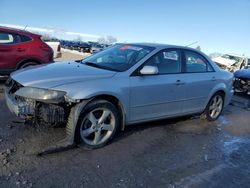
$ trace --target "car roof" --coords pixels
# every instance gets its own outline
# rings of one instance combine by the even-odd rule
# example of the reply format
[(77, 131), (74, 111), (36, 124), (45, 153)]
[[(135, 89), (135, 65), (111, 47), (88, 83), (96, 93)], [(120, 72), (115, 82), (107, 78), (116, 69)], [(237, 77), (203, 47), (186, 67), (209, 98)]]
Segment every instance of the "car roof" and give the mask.
[(10, 32), (22, 34), (27, 35), (40, 36), (40, 35), (32, 33), (26, 30), (22, 30), (20, 29), (14, 28), (3, 26), (0, 25), (0, 31)]
[(130, 43), (132, 46), (132, 44), (137, 45), (141, 45), (157, 48), (159, 50), (166, 48), (173, 48), (185, 50), (188, 50), (198, 53), (204, 57), (206, 57), (207, 60), (211, 61), (211, 60), (205, 53), (201, 51), (190, 47), (177, 45), (164, 44), (160, 43)]
[(196, 49), (185, 46), (173, 45), (168, 44), (156, 43), (130, 43), (128, 44), (135, 45), (140, 45), (152, 47), (159, 48), (178, 48), (190, 50), (197, 51)]

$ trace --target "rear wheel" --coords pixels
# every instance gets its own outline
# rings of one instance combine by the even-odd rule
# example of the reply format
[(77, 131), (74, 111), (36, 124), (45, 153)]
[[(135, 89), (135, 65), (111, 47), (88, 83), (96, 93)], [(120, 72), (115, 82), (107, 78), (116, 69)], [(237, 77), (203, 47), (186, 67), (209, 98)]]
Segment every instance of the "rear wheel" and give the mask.
[(19, 69), (21, 69), (26, 68), (30, 66), (34, 66), (38, 64), (39, 63), (33, 62), (26, 62), (20, 66)]
[(104, 146), (112, 139), (116, 132), (119, 125), (120, 120), (120, 116), (116, 107), (111, 103), (105, 100), (98, 100), (92, 102), (86, 106), (80, 114), (80, 116), (77, 124), (76, 135), (78, 139), (78, 141), (82, 142), (89, 148), (94, 149), (99, 148)]
[(210, 100), (208, 104), (204, 113), (204, 116), (205, 114), (207, 120), (209, 121), (213, 121), (217, 120), (221, 113), (223, 109), (224, 103), (224, 95), (221, 93), (219, 92), (214, 95), (213, 96)]

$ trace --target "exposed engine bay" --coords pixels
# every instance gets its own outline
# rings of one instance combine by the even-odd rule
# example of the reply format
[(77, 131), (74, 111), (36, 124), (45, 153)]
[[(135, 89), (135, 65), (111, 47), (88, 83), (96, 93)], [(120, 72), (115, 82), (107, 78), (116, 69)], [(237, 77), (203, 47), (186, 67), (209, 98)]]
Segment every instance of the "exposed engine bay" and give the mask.
[(250, 69), (241, 69), (243, 70), (239, 70), (234, 73), (235, 78), (234, 83), (234, 87), (236, 91), (242, 92), (248, 94), (250, 94)]
[(237, 91), (243, 92), (247, 94), (250, 94), (250, 80), (249, 80), (245, 78), (235, 78), (234, 85), (234, 87), (236, 90)]

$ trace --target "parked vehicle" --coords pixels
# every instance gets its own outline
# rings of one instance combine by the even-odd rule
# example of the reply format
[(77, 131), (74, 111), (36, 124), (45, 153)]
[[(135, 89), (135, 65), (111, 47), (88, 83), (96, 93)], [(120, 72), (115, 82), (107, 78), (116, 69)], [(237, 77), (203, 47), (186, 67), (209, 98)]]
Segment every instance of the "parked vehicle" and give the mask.
[(45, 43), (41, 40), (41, 36), (26, 31), (8, 28), (4, 27), (0, 27), (0, 75), (7, 75), (14, 71), (25, 67), (32, 66), (40, 64), (46, 64), (53, 61), (53, 52), (51, 48)]
[(242, 56), (234, 54), (224, 54), (224, 55), (212, 59), (214, 62), (218, 64), (221, 68), (231, 72), (235, 72), (237, 70), (244, 68), (246, 68), (247, 64), (249, 59), (245, 56)]
[(190, 48), (177, 46), (158, 44), (138, 43), (134, 44), (121, 44), (113, 46), (80, 61), (74, 62), (57, 63), (19, 71), (12, 74), (6, 83), (5, 92), (8, 108), (19, 117), (28, 118), (33, 118), (34, 122), (45, 122), (49, 124), (67, 123), (68, 144), (74, 141), (83, 143), (90, 148), (98, 148), (103, 146), (113, 138), (118, 129), (124, 129), (125, 125), (192, 114), (203, 113), (209, 121), (214, 121), (219, 117), (223, 109), (229, 102), (233, 94), (232, 83), (234, 75), (221, 69), (204, 54), (199, 51)]
[(105, 48), (104, 45), (98, 44), (100, 43), (92, 42), (89, 44), (91, 45), (90, 52), (92, 54), (94, 54), (101, 51)]
[(62, 48), (69, 49), (72, 43), (71, 41), (61, 40), (60, 41), (60, 42), (62, 46)]
[(63, 48), (73, 50), (77, 50), (75, 51), (90, 53), (91, 49), (91, 45), (90, 44), (86, 42), (82, 42), (68, 41), (62, 40), (61, 43)]
[(83, 52), (90, 53), (91, 49), (91, 47), (88, 43), (84, 42), (79, 42), (78, 45), (77, 49), (79, 52)]
[[(237, 91), (243, 92), (247, 94), (250, 94), (250, 69), (243, 69), (239, 70), (234, 73), (235, 79), (234, 83), (234, 87), (236, 90)], [(250, 62), (249, 60), (249, 64), (250, 66)]]
[(56, 41), (46, 41), (45, 43), (51, 47), (53, 51), (54, 56), (52, 57), (54, 58), (58, 58), (62, 57), (61, 47), (60, 42)]
[(68, 41), (62, 40), (60, 41), (61, 43), (63, 48), (67, 49), (74, 50), (81, 52), (91, 53), (93, 54), (101, 51), (109, 46), (109, 45), (104, 44), (100, 44), (97, 42), (90, 42), (92, 41), (87, 42), (73, 41)]

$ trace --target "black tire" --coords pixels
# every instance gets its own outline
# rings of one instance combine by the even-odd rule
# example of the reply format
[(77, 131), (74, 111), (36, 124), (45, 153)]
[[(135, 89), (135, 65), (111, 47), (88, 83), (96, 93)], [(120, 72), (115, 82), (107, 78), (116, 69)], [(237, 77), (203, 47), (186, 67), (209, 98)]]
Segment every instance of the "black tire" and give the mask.
[(26, 67), (38, 65), (38, 63), (34, 62), (26, 62), (20, 66), (19, 69), (28, 68)]
[[(223, 110), (224, 104), (224, 94), (222, 92), (218, 92), (214, 94), (209, 101), (203, 114), (208, 121), (214, 121), (218, 119), (221, 114)], [(214, 106), (212, 104), (216, 98), (220, 99), (222, 100), (221, 107), (221, 108), (214, 116), (212, 116), (210, 107)]]
[[(86, 105), (80, 113), (77, 123), (75, 134), (75, 141), (78, 143), (83, 143), (84, 145), (85, 146), (90, 149), (95, 149), (100, 148), (104, 146), (112, 140), (112, 139), (115, 135), (120, 125), (120, 120), (121, 120), (119, 112), (116, 106), (113, 104), (105, 100), (95, 100)], [(90, 127), (84, 129), (84, 125), (82, 125), (87, 123), (84, 123), (88, 120), (87, 117), (91, 112), (95, 112), (96, 109), (98, 112), (98, 109), (106, 109), (110, 111), (113, 114), (112, 117), (114, 120), (114, 124), (113, 129), (111, 133), (109, 132), (109, 135), (105, 141), (100, 143), (92, 144), (91, 144), (85, 140), (87, 139), (81, 136), (81, 131), (85, 130), (90, 128)], [(88, 136), (92, 136), (91, 134), (95, 134), (97, 133), (95, 131)], [(91, 128), (94, 125), (92, 123)], [(103, 130), (104, 132), (106, 131), (108, 132), (107, 130)], [(109, 118), (111, 119), (111, 114)], [(95, 139), (95, 135), (94, 135), (94, 139)]]

